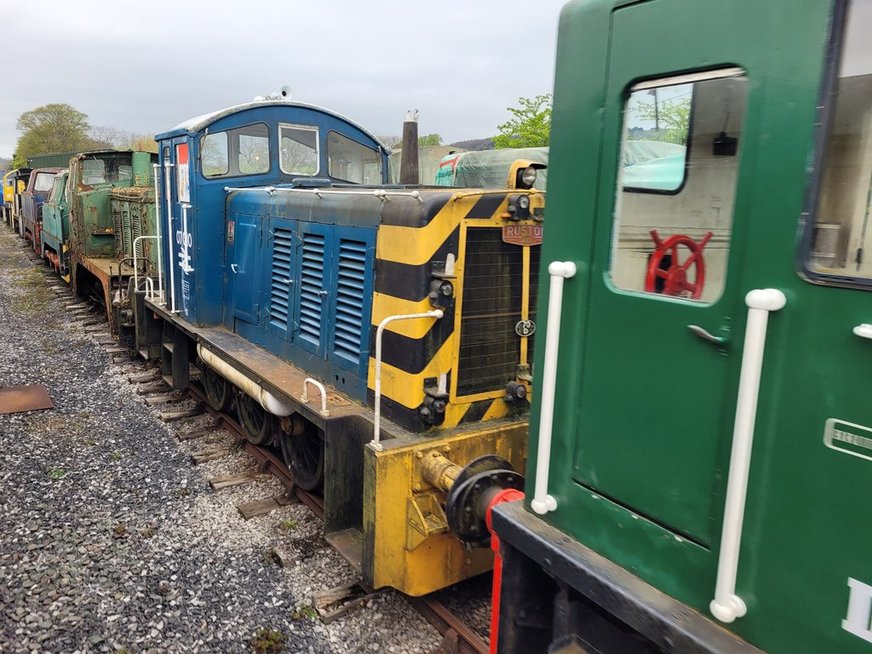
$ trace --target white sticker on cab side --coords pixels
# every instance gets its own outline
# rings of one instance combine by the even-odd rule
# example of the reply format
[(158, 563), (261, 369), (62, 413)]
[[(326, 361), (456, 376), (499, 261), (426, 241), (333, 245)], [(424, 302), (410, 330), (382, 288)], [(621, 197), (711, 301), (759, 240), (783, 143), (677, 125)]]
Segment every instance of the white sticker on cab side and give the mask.
[(842, 622), (843, 629), (862, 639), (872, 643), (872, 586), (849, 577), (848, 584), (850, 590), (847, 616)]
[(823, 441), (828, 448), (853, 456), (872, 461), (872, 428), (834, 418), (826, 419)]

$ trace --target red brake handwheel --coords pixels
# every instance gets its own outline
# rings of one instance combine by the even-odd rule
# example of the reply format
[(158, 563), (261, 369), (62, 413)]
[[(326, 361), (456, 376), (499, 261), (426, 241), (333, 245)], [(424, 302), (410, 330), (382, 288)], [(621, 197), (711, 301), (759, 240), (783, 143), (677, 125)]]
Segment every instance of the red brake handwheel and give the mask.
[(655, 244), (655, 249), (649, 260), (645, 280), (645, 291), (651, 293), (660, 293), (671, 296), (698, 299), (702, 296), (705, 279), (705, 267), (703, 249), (714, 234), (708, 231), (699, 242), (686, 235), (678, 234), (661, 239), (656, 229), (651, 229), (650, 234)]

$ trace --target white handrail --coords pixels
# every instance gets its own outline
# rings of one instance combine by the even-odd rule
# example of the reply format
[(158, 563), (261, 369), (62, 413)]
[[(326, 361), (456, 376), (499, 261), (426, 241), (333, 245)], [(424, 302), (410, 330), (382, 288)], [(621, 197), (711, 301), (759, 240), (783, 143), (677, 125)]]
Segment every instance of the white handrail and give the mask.
[(166, 299), (164, 291), (162, 260), (162, 243), (161, 236), (162, 232), (161, 223), (160, 196), (159, 192), (160, 180), (159, 163), (152, 164), (153, 170), (153, 178), (155, 197), (155, 215), (156, 235), (158, 243), (157, 248), (158, 288), (159, 286), (160, 300), (162, 306), (166, 306)]
[(715, 593), (709, 607), (712, 614), (721, 622), (730, 623), (747, 613), (747, 605), (735, 592), (742, 531), (759, 390), (769, 313), (783, 308), (787, 302), (783, 292), (777, 289), (757, 289), (749, 292), (744, 299), (749, 308), (740, 376), (724, 514)]
[(549, 299), (541, 392), (540, 420), (539, 424), (536, 475), (534, 489), (534, 496), (530, 507), (538, 514), (543, 515), (558, 508), (556, 498), (548, 494), (552, 434), (561, 321), (564, 281), (575, 276), (577, 271), (576, 263), (569, 261), (562, 262), (556, 261), (549, 264), (548, 271), (550, 276)]
[(310, 383), (319, 389), (321, 398), (321, 407), (320, 414), (325, 417), (329, 417), (329, 412), (327, 408), (327, 404), (326, 389), (324, 384), (313, 378), (309, 377), (304, 380), (303, 385), (303, 391), (300, 400), (305, 404), (309, 402), (308, 389)]
[(177, 313), (176, 304), (174, 277), (175, 258), (174, 255), (172, 214), (171, 189), (171, 174), (170, 169), (174, 165), (168, 161), (164, 161), (164, 185), (166, 190), (167, 224), (167, 232), (168, 260), (169, 280), (168, 293), (171, 299), (171, 313)]
[[(134, 279), (134, 289), (139, 290), (137, 245), (142, 240), (160, 240), (158, 235), (144, 235), (135, 238), (132, 245), (133, 255)], [(146, 296), (148, 299), (152, 299), (150, 295), (147, 292)], [(145, 278), (150, 280), (150, 276)]]
[(412, 314), (401, 314), (386, 317), (378, 324), (375, 347), (374, 394), (374, 419), (373, 438), (369, 445), (380, 452), (384, 448), (380, 443), (380, 433), (381, 411), (380, 407), (381, 393), (381, 375), (382, 341), (383, 332), (388, 324), (394, 321), (428, 318), (441, 319), (445, 314), (440, 308), (430, 311)]

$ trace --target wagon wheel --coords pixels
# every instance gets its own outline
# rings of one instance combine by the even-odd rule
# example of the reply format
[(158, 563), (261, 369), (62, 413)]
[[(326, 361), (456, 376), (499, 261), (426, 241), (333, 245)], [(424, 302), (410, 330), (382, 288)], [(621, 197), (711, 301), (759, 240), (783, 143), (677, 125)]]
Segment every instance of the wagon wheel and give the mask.
[(294, 477), (294, 482), (301, 488), (308, 491), (316, 490), (323, 485), (324, 477), (324, 441), (320, 431), (311, 424), (302, 433), (295, 435), (284, 434), (281, 441), (283, 456)]
[(268, 445), (273, 441), (276, 425), (276, 421), (274, 416), (266, 411), (252, 398), (241, 391), (237, 391), (236, 407), (238, 419), (248, 441), (256, 445)]
[[(645, 291), (679, 297), (688, 297), (692, 299), (701, 299), (705, 281), (705, 265), (703, 255), (703, 248), (713, 236), (712, 232), (707, 232), (699, 242), (683, 234), (671, 235), (663, 241), (655, 228), (650, 234), (655, 244), (655, 249), (648, 262), (645, 281)], [(683, 256), (686, 249), (687, 255)]]
[(201, 365), (202, 375), (202, 382), (207, 403), (215, 410), (221, 412), (225, 412), (230, 408), (232, 401), (232, 388), (225, 378), (222, 377), (211, 368), (204, 364)]

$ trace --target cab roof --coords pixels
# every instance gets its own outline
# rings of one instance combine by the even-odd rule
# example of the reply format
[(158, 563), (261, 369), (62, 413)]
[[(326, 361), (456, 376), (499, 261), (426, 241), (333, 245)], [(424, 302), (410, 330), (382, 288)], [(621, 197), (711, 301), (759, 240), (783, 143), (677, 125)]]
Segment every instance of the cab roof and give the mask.
[(154, 139), (158, 141), (184, 134), (196, 134), (215, 122), (224, 117), (252, 109), (266, 107), (280, 107), (308, 109), (329, 115), (349, 124), (358, 129), (376, 142), (385, 153), (391, 152), (375, 135), (360, 125), (343, 115), (323, 107), (311, 104), (285, 100), (265, 100), (261, 101), (254, 101), (232, 106), (188, 119), (168, 131), (156, 135)]

